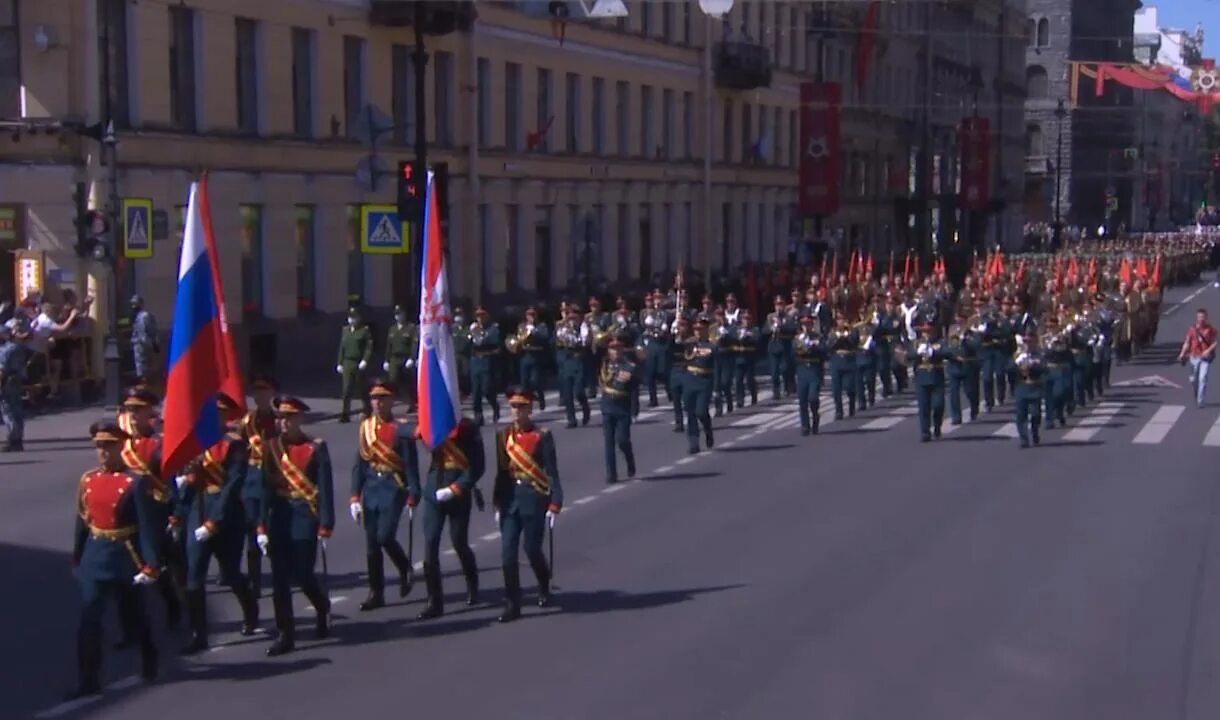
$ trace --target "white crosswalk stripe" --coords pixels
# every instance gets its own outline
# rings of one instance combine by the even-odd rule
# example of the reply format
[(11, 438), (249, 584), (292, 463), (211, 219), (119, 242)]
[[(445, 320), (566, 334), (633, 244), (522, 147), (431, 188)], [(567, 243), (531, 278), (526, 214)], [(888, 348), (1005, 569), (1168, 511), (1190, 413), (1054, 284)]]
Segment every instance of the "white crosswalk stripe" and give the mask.
[(1179, 405), (1169, 405), (1159, 408), (1131, 442), (1135, 444), (1159, 444), (1164, 440), (1185, 410), (1185, 406)]
[(1211, 427), (1205, 437), (1203, 444), (1204, 446), (1215, 447), (1220, 446), (1220, 417), (1215, 422)]
[(1090, 442), (1121, 410), (1124, 403), (1108, 402), (1102, 402), (1084, 418), (1080, 422), (1077, 426), (1068, 431), (1064, 436), (1064, 441), (1071, 442)]
[(992, 434), (993, 437), (1012, 438), (1019, 438), (1019, 433), (1015, 422), (1010, 422), (1003, 425)]

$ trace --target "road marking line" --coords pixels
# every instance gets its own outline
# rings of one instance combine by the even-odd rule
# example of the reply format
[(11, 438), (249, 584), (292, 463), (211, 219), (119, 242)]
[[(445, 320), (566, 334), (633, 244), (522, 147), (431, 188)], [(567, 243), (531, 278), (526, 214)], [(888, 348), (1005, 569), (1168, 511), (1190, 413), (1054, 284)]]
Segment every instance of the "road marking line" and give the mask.
[(901, 415), (892, 415), (874, 419), (863, 425), (861, 429), (870, 430), (888, 430), (903, 422), (909, 416)]
[(1209, 430), (1203, 442), (1204, 447), (1205, 446), (1215, 447), (1220, 446), (1220, 418), (1218, 418)]
[(626, 487), (622, 484), (615, 484), (605, 487), (601, 492), (605, 494), (608, 494), (620, 491)]
[(1168, 316), (1191, 301), (1210, 286), (1205, 284), (1204, 286), (1199, 288), (1185, 298), (1181, 301), (1175, 304), (1163, 312), (1163, 316)]
[(675, 465), (685, 465), (695, 461), (696, 456), (688, 456), (680, 459), (675, 462)]
[(493, 532), (480, 536), (479, 540), (485, 542), (489, 542), (498, 538), (500, 534), (497, 532)]
[(1079, 424), (1064, 435), (1064, 441), (1071, 442), (1087, 442), (1100, 432), (1103, 427), (1111, 421), (1123, 407), (1123, 403), (1102, 402), (1087, 416), (1081, 420)]
[(992, 435), (993, 437), (1016, 438), (1020, 436), (1015, 422), (1010, 422), (1005, 424), (995, 431)]
[(1133, 444), (1158, 444), (1162, 442), (1185, 410), (1185, 406), (1177, 405), (1167, 405), (1158, 409), (1133, 440)]
[(757, 412), (749, 416), (740, 418), (729, 424), (729, 428), (753, 428), (778, 419), (786, 414), (781, 411)]
[(658, 468), (654, 470), (652, 474), (662, 474), (670, 472), (674, 469), (672, 465), (665, 465)]
[(964, 424), (955, 425), (950, 423), (950, 424), (942, 428), (942, 436), (949, 435), (963, 428), (966, 425)]
[(598, 496), (594, 495), (581, 498), (572, 502), (573, 505), (581, 505), (586, 504), (592, 502), (596, 500)]
[(918, 414), (918, 408), (913, 405), (908, 405), (891, 409), (890, 415), (897, 416), (913, 416)]

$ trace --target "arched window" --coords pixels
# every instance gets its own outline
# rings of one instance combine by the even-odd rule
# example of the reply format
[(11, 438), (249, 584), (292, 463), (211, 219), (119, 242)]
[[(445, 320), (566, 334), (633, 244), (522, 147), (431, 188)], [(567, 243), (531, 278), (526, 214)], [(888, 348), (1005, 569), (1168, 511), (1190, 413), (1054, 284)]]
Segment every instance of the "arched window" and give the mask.
[(1032, 18), (1026, 21), (1026, 38), (1027, 46), (1033, 46), (1035, 41), (1036, 27), (1035, 21)]
[(1027, 98), (1032, 99), (1045, 98), (1048, 94), (1048, 78), (1047, 71), (1042, 66), (1034, 65), (1028, 67), (1026, 72), (1027, 88)]
[(1044, 154), (1043, 136), (1041, 126), (1035, 123), (1027, 124), (1026, 131), (1026, 156), (1040, 156)]
[(1049, 20), (1046, 18), (1042, 18), (1037, 22), (1036, 45), (1039, 48), (1046, 48), (1049, 44)]

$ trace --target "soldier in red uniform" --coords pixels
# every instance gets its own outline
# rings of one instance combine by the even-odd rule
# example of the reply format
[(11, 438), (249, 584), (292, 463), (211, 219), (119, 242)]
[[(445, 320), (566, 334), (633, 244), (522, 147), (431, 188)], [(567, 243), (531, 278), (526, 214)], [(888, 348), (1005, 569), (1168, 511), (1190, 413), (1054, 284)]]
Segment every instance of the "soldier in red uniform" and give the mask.
[(77, 688), (69, 694), (69, 700), (101, 693), (100, 670), (101, 660), (102, 618), (107, 602), (114, 598), (124, 630), (139, 643), (141, 651), (141, 674), (147, 681), (155, 679), (157, 672), (157, 654), (146, 617), (140, 605), (138, 586), (156, 583), (160, 561), (159, 552), (164, 526), (160, 524), (148, 489), (149, 479), (128, 469), (121, 455), (123, 444), (130, 438), (115, 421), (100, 421), (91, 426), (90, 435), (96, 448), (99, 466), (81, 476), (77, 496), (77, 513), (72, 557), (83, 598), (77, 642), (79, 676)]

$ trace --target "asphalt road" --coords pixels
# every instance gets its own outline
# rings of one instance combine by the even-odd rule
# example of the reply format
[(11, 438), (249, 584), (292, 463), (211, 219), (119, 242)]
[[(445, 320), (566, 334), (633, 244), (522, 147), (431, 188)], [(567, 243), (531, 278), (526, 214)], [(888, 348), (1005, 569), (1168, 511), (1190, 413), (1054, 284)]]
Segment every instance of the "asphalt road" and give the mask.
[[(232, 598), (218, 589), (212, 597), (215, 650), (189, 661), (173, 655), (184, 637), (163, 633), (164, 677), (151, 687), (135, 681), (132, 653), (106, 655), (107, 694), (71, 705), (56, 705), (74, 679), (73, 638), (78, 600), (68, 561), (75, 482), (93, 455), (81, 436), (91, 413), (35, 421), (27, 454), (0, 459), (0, 561), (7, 590), (0, 596), (3, 717), (176, 718), (306, 718), (345, 714), (446, 713), (456, 717), (553, 718), (733, 718), (1077, 720), (1212, 718), (1220, 711), (1220, 539), (1214, 463), (1220, 453), (1220, 405), (1193, 408), (1183, 368), (1168, 363), (1197, 305), (1216, 309), (1220, 291), (1201, 286), (1169, 291), (1158, 347), (1113, 374), (1118, 386), (1032, 450), (1020, 450), (1011, 432), (1011, 406), (950, 431), (938, 442), (920, 445), (910, 396), (896, 397), (853, 419), (826, 424), (820, 436), (800, 438), (792, 406), (760, 405), (718, 420), (717, 449), (688, 459), (684, 438), (670, 433), (667, 408), (633, 429), (642, 479), (605, 487), (600, 428), (556, 429), (567, 504), (558, 526), (556, 603), (545, 611), (527, 604), (523, 621), (499, 627), (498, 546), (490, 511), (473, 519), (486, 605), (466, 610), (454, 556), (444, 555), (450, 615), (418, 623), (422, 586), (405, 602), (368, 615), (355, 610), (364, 595), (362, 538), (343, 512), (329, 552), (336, 620), (332, 639), (315, 642), (304, 598), (298, 597), (299, 650), (275, 661), (263, 656), (267, 637), (239, 638)], [(311, 428), (330, 443), (341, 472), (355, 450), (354, 427), (322, 421)], [(533, 575), (523, 567), (529, 604)]]

